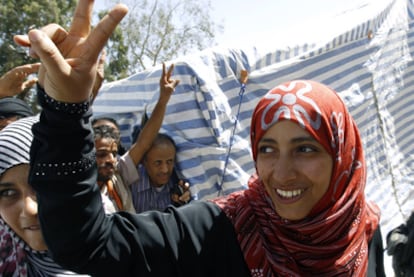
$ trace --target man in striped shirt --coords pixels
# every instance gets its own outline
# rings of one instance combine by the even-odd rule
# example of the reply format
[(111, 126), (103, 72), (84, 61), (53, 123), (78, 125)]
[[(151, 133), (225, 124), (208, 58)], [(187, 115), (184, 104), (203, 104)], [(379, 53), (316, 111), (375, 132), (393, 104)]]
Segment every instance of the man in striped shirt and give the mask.
[(188, 203), (191, 197), (189, 189), (189, 184), (180, 178), (177, 173), (175, 166), (176, 156), (176, 145), (172, 138), (164, 134), (158, 134), (154, 140), (150, 149), (145, 154), (143, 158), (142, 163), (138, 166), (139, 180), (131, 186), (134, 204), (135, 208), (138, 213), (149, 210), (163, 210), (170, 205), (179, 206)]

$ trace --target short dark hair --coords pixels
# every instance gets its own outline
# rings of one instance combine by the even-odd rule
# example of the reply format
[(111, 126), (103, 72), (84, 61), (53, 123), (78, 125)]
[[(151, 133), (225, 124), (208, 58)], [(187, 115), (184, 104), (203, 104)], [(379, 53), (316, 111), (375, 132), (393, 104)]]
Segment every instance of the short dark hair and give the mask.
[(101, 125), (93, 128), (94, 134), (94, 139), (102, 139), (109, 138), (115, 140), (118, 144), (120, 140), (120, 136), (118, 130), (116, 130), (113, 128), (106, 125)]
[(91, 123), (93, 128), (95, 127), (93, 127), (97, 122), (102, 121), (108, 121), (112, 123), (116, 126), (117, 130), (114, 131), (118, 132), (118, 135), (119, 139), (117, 140), (118, 148), (118, 154), (121, 155), (125, 154), (127, 150), (125, 148), (122, 144), (121, 142), (120, 135), (120, 127), (118, 123), (114, 118), (105, 116), (101, 116), (103, 117), (98, 117), (93, 119)]
[(177, 148), (174, 140), (169, 135), (161, 133), (158, 133), (152, 144), (152, 146), (164, 144), (168, 143), (172, 145), (177, 152)]
[[(147, 152), (153, 147), (158, 145), (169, 144), (173, 146), (176, 153), (177, 151), (177, 147), (174, 141), (169, 135), (161, 133), (158, 133), (153, 142), (150, 149)], [(145, 153), (143, 159), (146, 159), (147, 153)]]
[(93, 126), (98, 122), (102, 120), (111, 122), (112, 123), (116, 126), (118, 130), (120, 130), (120, 126), (119, 125), (115, 119), (110, 117), (97, 117), (99, 118), (94, 118), (92, 121), (92, 126)]

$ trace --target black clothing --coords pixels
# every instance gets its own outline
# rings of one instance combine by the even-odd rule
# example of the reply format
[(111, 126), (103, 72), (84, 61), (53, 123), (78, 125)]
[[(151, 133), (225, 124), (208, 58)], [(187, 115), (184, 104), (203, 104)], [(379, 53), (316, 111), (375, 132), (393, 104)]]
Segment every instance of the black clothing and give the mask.
[(394, 272), (396, 277), (414, 277), (414, 213), (412, 213), (406, 223), (401, 225), (390, 231), (387, 235), (387, 253), (392, 256), (392, 263)]
[(383, 260), (384, 250), (382, 238), (381, 231), (380, 227), (378, 227), (369, 243), (369, 255), (367, 275), (369, 277), (386, 277)]
[(200, 202), (177, 209), (173, 207), (169, 208), (166, 213), (150, 212), (139, 214), (120, 213), (106, 216), (102, 207), (100, 191), (96, 183), (97, 171), (94, 154), (94, 145), (89, 120), (91, 113), (86, 103), (70, 109), (58, 103), (39, 91), (39, 102), (44, 106), (40, 122), (33, 126), (34, 139), (31, 150), (31, 161), (30, 182), (36, 190), (39, 204), (39, 215), (45, 239), (54, 260), (69, 269), (82, 273), (87, 273), (96, 276), (250, 276), (237, 240), (232, 224), (218, 206), (212, 203)]
[(0, 118), (4, 117), (5, 118), (16, 116), (22, 117), (33, 116), (34, 114), (31, 108), (30, 107), (25, 101), (18, 98), (12, 97), (8, 97), (0, 99)]
[[(242, 277), (250, 275), (232, 224), (219, 207), (213, 203), (197, 201), (179, 208), (170, 207), (163, 213), (153, 211), (136, 214), (122, 212), (106, 216), (102, 206), (100, 190), (96, 184), (97, 170), (94, 153), (94, 143), (89, 121), (91, 114), (88, 103), (67, 105), (52, 100), (41, 89), (38, 94), (43, 110), (40, 120), (33, 128), (34, 138), (31, 150), (31, 165), (29, 181), (36, 191), (39, 204), (39, 216), (46, 243), (56, 262), (71, 270), (96, 276), (230, 276)], [(379, 228), (370, 243), (368, 276), (384, 276), (381, 235)]]

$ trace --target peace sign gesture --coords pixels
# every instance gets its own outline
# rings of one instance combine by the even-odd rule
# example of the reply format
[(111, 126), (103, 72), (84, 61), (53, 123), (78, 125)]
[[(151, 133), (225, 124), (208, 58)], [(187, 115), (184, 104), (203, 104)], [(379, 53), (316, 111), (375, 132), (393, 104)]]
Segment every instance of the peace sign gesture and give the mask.
[(72, 103), (79, 103), (87, 100), (91, 97), (91, 93), (96, 72), (98, 56), (115, 28), (126, 14), (128, 10), (126, 6), (121, 4), (116, 5), (98, 24), (92, 31), (91, 28), (91, 20), (92, 16), (93, 0), (79, 0), (72, 22), (71, 29), (67, 31), (57, 24), (50, 24), (38, 29), (30, 30), (27, 35), (16, 35), (14, 38), (15, 42), (22, 46), (30, 47), (30, 55), (41, 60), (42, 64), (38, 74), (39, 83), (45, 90), (48, 95), (58, 101)]

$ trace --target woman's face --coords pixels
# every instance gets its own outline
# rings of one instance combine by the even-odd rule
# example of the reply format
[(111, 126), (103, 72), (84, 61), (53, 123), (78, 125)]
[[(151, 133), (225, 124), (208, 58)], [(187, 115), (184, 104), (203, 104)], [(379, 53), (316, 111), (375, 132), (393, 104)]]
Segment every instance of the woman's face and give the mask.
[(29, 165), (24, 164), (15, 166), (5, 171), (0, 178), (0, 216), (14, 231), (22, 239), (33, 249), (38, 251), (47, 249), (46, 245), (43, 239), (38, 218), (38, 214), (36, 197), (34, 192), (28, 184)]
[(272, 200), (277, 213), (283, 218), (290, 220), (299, 220), (305, 218), (310, 212), (315, 205), (323, 196), (329, 187), (333, 165), (333, 159), (320, 143), (317, 142), (310, 134), (295, 123), (287, 120), (275, 124), (269, 128), (261, 139), (258, 144), (256, 165), (258, 173), (264, 184), (266, 189)]

